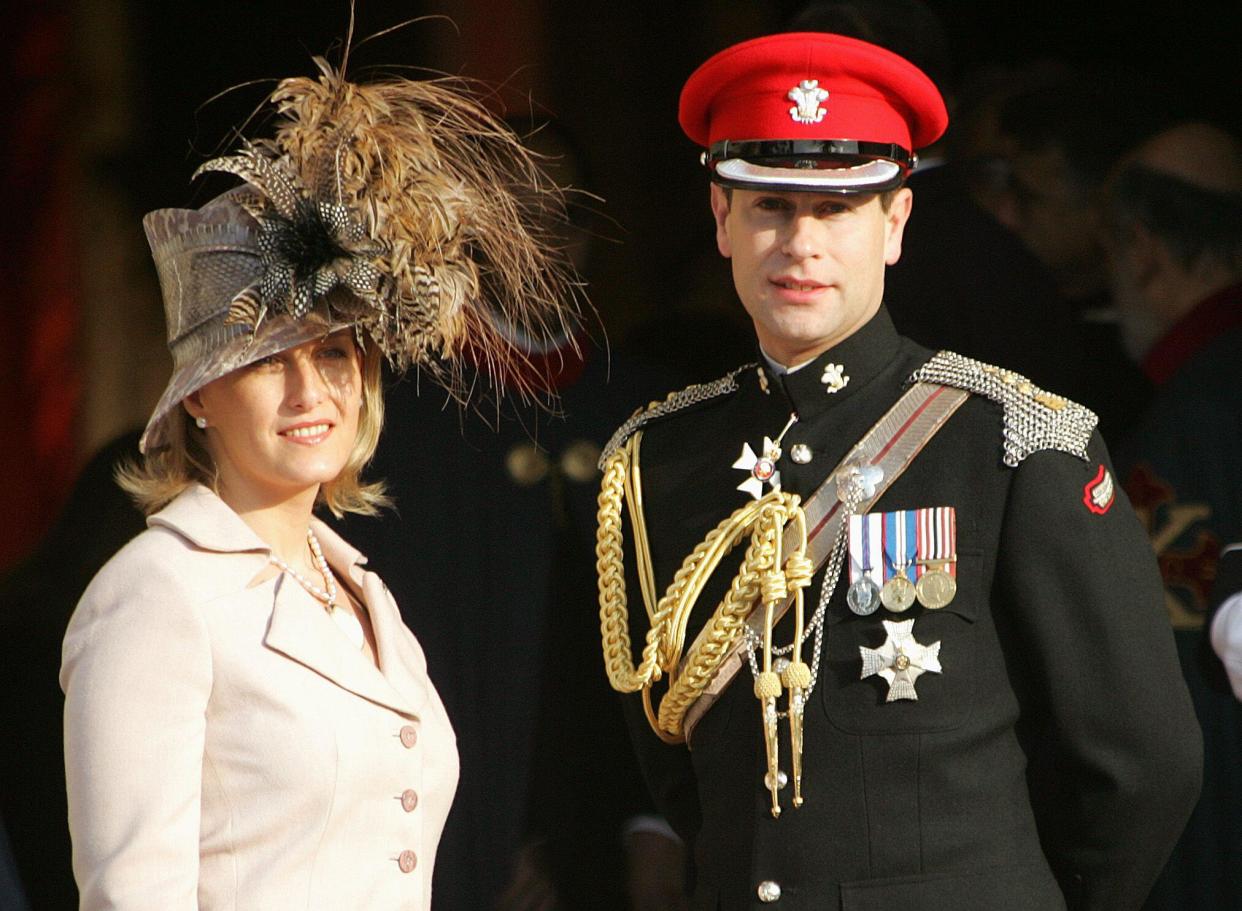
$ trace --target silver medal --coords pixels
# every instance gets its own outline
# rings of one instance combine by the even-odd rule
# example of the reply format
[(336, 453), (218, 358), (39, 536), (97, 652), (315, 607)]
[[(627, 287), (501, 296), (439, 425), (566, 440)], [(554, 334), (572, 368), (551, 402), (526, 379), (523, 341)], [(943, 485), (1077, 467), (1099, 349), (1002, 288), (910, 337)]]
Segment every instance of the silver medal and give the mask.
[(863, 575), (851, 584), (848, 588), (846, 598), (848, 606), (853, 613), (860, 616), (868, 616), (877, 611), (880, 605), (880, 589), (868, 575)]

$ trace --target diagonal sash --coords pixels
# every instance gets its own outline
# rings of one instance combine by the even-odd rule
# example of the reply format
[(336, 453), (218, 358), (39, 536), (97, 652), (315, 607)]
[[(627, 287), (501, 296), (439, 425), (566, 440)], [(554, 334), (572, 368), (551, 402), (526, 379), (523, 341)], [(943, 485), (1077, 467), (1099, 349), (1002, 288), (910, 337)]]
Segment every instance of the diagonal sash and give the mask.
[[(818, 571), (829, 557), (842, 522), (847, 519), (837, 494), (837, 479), (847, 471), (857, 467), (878, 466), (883, 472), (882, 480), (874, 486), (874, 494), (858, 503), (858, 512), (865, 513), (903, 472), (948, 419), (971, 395), (967, 391), (933, 383), (921, 382), (911, 387), (847, 454), (827, 478), (803, 504), (808, 537), (806, 554)], [(746, 662), (747, 637), (744, 633), (733, 645), (708, 686), (686, 713), (684, 727), (688, 744), (697, 723), (728, 686)], [(746, 623), (753, 632), (762, 634), (763, 611), (752, 611)], [(797, 546), (794, 528), (788, 528), (783, 543), (784, 553), (792, 552)], [(786, 613), (793, 603), (792, 596), (776, 608), (774, 624)], [(697, 639), (687, 654), (694, 653), (699, 643)]]

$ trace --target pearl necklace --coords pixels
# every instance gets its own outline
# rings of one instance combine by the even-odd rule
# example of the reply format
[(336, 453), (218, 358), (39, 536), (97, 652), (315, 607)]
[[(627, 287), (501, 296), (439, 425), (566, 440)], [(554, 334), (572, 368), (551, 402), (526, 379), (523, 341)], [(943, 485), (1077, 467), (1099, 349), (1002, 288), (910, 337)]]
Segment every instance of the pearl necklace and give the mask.
[(361, 650), (365, 640), (363, 628), (353, 611), (337, 604), (338, 589), (335, 578), (324, 556), (319, 542), (312, 530), (308, 528), (307, 537), (315, 565), (321, 574), (326, 584), (326, 591), (315, 585), (274, 553), (269, 556), (270, 562), (289, 575), (316, 599), (322, 602), (331, 618), (355, 647)]

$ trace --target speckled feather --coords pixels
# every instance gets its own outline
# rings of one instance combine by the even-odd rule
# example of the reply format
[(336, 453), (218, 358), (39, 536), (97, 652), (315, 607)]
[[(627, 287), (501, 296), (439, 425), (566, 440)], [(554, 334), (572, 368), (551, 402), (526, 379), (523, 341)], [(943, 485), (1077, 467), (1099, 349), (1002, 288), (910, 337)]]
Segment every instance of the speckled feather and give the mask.
[[(579, 313), (578, 284), (570, 266), (538, 225), (547, 210), (563, 218), (561, 191), (545, 176), (521, 141), (474, 99), (460, 80), (389, 80), (366, 84), (350, 83), (321, 57), (319, 78), (286, 78), (270, 97), (279, 115), (274, 138), (249, 142), (235, 154), (208, 162), (200, 170), (222, 170), (239, 176), (262, 194), (264, 201), (247, 207), (260, 223), (267, 272), (260, 288), (239, 294), (229, 318), (238, 322), (277, 309), (299, 316), (339, 286), (353, 292), (352, 300), (335, 294), (328, 299), (376, 341), (398, 369), (420, 366), (462, 399), (466, 394), (460, 357), (464, 352), (498, 384), (521, 394), (538, 391), (516, 339), (532, 340), (535, 346), (554, 344), (570, 335)], [(310, 266), (289, 261), (289, 250), (327, 236), (335, 258), (322, 253)]]

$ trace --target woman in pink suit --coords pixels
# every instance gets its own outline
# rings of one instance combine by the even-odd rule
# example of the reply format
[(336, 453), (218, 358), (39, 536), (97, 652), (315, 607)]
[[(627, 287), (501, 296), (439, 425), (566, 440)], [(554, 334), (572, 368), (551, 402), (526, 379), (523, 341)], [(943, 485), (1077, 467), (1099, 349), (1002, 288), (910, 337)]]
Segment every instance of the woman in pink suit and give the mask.
[(550, 190), (516, 139), (456, 87), (400, 80), (357, 86), (320, 61), (319, 79), (286, 79), (272, 96), (280, 117), (275, 135), (202, 167), (239, 176), (245, 183), (195, 210), (160, 210), (144, 220), (164, 295), (175, 373), (143, 436), (144, 461), (122, 472), (121, 481), (148, 512), (148, 528), (107, 563), (83, 596), (65, 637), (62, 670), (70, 824), (82, 909), (173, 911), (180, 909), (429, 909), (436, 848), (459, 774), (454, 735), (417, 643), (384, 585), (357, 552), (314, 516), (315, 509), (372, 513), (385, 503), (381, 486), (361, 480), (382, 424), (381, 359), (422, 368), (457, 389), (456, 355), (466, 349), (501, 382), (515, 350), (506, 340), (555, 332), (573, 309), (569, 278), (533, 226)]

